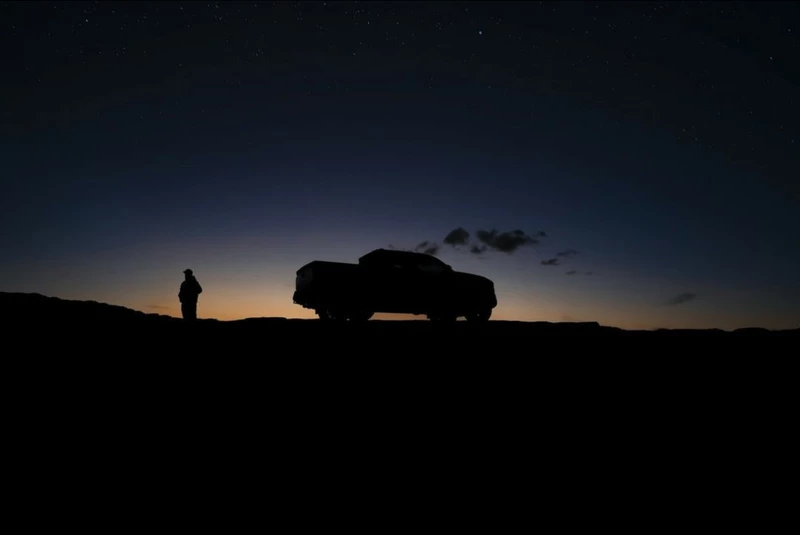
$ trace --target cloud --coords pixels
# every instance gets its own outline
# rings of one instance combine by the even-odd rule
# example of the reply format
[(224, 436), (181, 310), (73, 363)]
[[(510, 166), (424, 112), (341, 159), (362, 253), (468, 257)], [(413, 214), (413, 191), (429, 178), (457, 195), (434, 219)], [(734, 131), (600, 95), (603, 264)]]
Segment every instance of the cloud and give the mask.
[(557, 253), (557, 256), (560, 257), (570, 258), (576, 256), (578, 253), (578, 251), (572, 249), (568, 249)]
[(443, 242), (448, 245), (455, 246), (462, 245), (466, 245), (470, 237), (470, 233), (466, 230), (460, 227), (453, 230), (444, 238)]
[(556, 266), (560, 264), (560, 260), (557, 258), (550, 258), (552, 259), (543, 260), (541, 261), (541, 265), (548, 266)]
[(571, 270), (566, 272), (566, 275), (574, 275), (578, 272), (574, 270)]
[(691, 293), (682, 293), (670, 299), (667, 303), (667, 305), (672, 305), (672, 306), (684, 304), (694, 300), (698, 297), (697, 294)]
[(440, 247), (438, 244), (427, 241), (423, 241), (415, 247), (414, 251), (435, 256), (439, 251)]
[(538, 239), (526, 234), (523, 230), (517, 230), (504, 232), (500, 232), (495, 229), (489, 231), (485, 230), (478, 230), (476, 233), (478, 241), (485, 246), (491, 249), (510, 254), (525, 245), (534, 245), (539, 243)]
[[(497, 251), (509, 254), (526, 245), (537, 245), (541, 239), (548, 237), (544, 231), (539, 231), (530, 236), (521, 230), (501, 232), (495, 229), (489, 230), (480, 230), (476, 231), (474, 239), (471, 233), (462, 227), (458, 227), (448, 233), (441, 242), (444, 244), (475, 255), (482, 255), (489, 251)], [(439, 243), (426, 240), (417, 245), (412, 251), (435, 255), (442, 251), (442, 247)], [(389, 249), (400, 250), (408, 250), (389, 245)], [(462, 245), (468, 248), (460, 249)]]
[(589, 271), (584, 273), (586, 274), (584, 275), (591, 276), (593, 275), (593, 272)]

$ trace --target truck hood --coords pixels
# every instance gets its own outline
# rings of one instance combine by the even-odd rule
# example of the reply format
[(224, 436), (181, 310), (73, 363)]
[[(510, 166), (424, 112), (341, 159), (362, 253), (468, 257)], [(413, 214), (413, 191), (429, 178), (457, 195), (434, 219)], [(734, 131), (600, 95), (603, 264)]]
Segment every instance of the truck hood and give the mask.
[(470, 273), (460, 272), (453, 271), (453, 275), (466, 283), (471, 285), (478, 289), (494, 292), (494, 286), (493, 281), (483, 276)]

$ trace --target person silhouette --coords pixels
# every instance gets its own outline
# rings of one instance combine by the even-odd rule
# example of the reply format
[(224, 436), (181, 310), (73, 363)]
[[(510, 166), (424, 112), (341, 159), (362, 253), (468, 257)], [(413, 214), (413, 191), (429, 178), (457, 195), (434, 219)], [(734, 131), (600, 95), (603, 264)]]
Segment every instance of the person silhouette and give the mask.
[(184, 270), (185, 280), (181, 283), (178, 296), (181, 304), (181, 309), (182, 315), (185, 320), (197, 320), (197, 303), (199, 295), (203, 290), (196, 278), (195, 278), (191, 269)]

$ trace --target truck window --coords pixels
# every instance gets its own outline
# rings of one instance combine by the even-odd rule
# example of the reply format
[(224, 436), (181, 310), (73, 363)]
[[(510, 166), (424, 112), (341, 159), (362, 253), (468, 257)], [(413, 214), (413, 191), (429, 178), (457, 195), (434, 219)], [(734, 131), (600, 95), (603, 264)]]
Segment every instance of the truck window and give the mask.
[(445, 270), (441, 265), (424, 263), (417, 266), (420, 271), (430, 273), (440, 273)]

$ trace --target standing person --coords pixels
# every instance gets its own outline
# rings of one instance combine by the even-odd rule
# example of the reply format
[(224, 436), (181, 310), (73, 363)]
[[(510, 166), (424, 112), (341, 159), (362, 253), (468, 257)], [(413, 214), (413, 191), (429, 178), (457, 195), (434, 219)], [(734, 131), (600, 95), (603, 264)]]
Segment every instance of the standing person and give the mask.
[(197, 303), (199, 295), (203, 290), (196, 278), (195, 278), (191, 269), (184, 270), (185, 279), (181, 284), (178, 296), (181, 304), (181, 309), (182, 315), (185, 320), (197, 320)]

